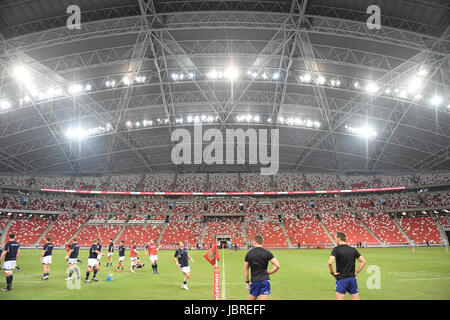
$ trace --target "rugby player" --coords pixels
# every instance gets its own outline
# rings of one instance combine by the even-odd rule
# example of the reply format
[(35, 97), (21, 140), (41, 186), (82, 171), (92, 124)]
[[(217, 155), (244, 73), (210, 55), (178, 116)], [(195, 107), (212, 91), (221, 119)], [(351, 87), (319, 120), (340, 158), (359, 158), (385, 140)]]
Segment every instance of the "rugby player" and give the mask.
[(174, 257), (174, 261), (177, 266), (184, 275), (185, 275), (182, 286), (182, 289), (189, 290), (187, 283), (190, 277), (190, 268), (188, 260), (190, 260), (194, 262), (193, 258), (189, 256), (187, 249), (186, 249), (184, 244), (181, 240), (179, 243), (178, 241), (178, 248), (175, 252)]
[(98, 270), (99, 272), (99, 267), (98, 256), (104, 255), (104, 253), (101, 253), (100, 250), (99, 243), (97, 239), (94, 239), (93, 243), (89, 251), (88, 264), (88, 269), (86, 273), (85, 283), (90, 283), (89, 276), (91, 271), (92, 273), (93, 271), (93, 276), (92, 281), (96, 282), (98, 281), (96, 277)]
[(44, 246), (43, 245), (43, 250), (40, 259), (40, 261), (43, 266), (43, 278), (40, 279), (42, 280), (48, 280), (50, 271), (50, 265), (52, 262), (52, 251), (54, 247), (54, 245), (49, 241), (52, 240), (48, 237)]
[[(161, 247), (161, 245), (157, 245), (153, 239), (152, 238), (146, 248), (148, 250), (148, 254), (152, 265), (153, 273), (155, 274), (159, 274), (158, 269), (157, 270), (158, 266), (157, 261), (158, 261), (157, 252)], [(147, 256), (147, 250), (145, 253)]]
[[(244, 268), (244, 274), (246, 282), (246, 286), (249, 291), (248, 300), (257, 300), (258, 296), (262, 300), (267, 300), (269, 295), (271, 294), (270, 280), (270, 276), (279, 270), (280, 266), (278, 261), (271, 252), (263, 248), (262, 249), (263, 238), (257, 234), (252, 242), (253, 248), (248, 251), (245, 257)], [(273, 266), (271, 270), (267, 271), (268, 264), (269, 260)], [(251, 271), (251, 283), (249, 280), (249, 268)]]
[(121, 242), (120, 240), (120, 245), (118, 251), (119, 249), (119, 262), (117, 267), (115, 271), (114, 269), (114, 272), (119, 272), (119, 269), (121, 269), (120, 272), (124, 272), (124, 266), (123, 262), (125, 257), (125, 252), (126, 248), (125, 247), (123, 239)]
[(108, 246), (107, 261), (106, 267), (111, 267), (113, 266), (112, 262), (113, 258), (114, 245), (112, 237)]
[[(332, 251), (328, 263), (329, 268), (331, 275), (333, 275), (336, 280), (335, 286), (336, 296), (336, 300), (344, 300), (347, 292), (349, 292), (352, 300), (359, 300), (359, 291), (356, 279), (356, 275), (360, 273), (364, 267), (366, 263), (365, 259), (362, 256), (356, 249), (351, 247), (346, 244), (346, 235), (342, 232), (337, 232), (336, 239), (337, 246)], [(359, 266), (355, 272), (355, 260), (359, 260)], [(333, 262), (336, 261), (336, 273), (333, 269)]]
[(75, 238), (74, 238), (69, 246), (69, 251), (65, 258), (69, 265), (69, 276), (65, 280), (69, 281), (72, 280), (72, 275), (74, 270), (77, 275), (77, 279), (81, 279), (80, 278), (79, 268), (77, 266), (79, 251), (80, 247), (77, 242)]
[(4, 290), (3, 288), (2, 291), (7, 292), (12, 290), (13, 275), (12, 273), (16, 266), (16, 261), (20, 254), (20, 247), (19, 243), (15, 241), (15, 234), (9, 234), (9, 241), (5, 245), (3, 250), (0, 256), (0, 261), (4, 260), (3, 269), (5, 272), (7, 286)]

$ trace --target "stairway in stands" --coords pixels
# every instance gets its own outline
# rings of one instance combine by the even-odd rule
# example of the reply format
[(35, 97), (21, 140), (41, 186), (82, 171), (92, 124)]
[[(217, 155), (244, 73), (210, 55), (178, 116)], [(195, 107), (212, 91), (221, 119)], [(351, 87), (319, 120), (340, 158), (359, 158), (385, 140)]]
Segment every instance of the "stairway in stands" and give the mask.
[(355, 215), (358, 220), (367, 230), (379, 243), (379, 244), (384, 245), (384, 242), (368, 227), (355, 210), (352, 210), (353, 214)]
[(409, 243), (411, 243), (411, 239), (409, 237), (403, 229), (398, 222), (395, 217), (392, 219), (397, 228), (398, 228), (404, 237)]
[(6, 238), (11, 225), (13, 221), (13, 219), (10, 219), (8, 223), (4, 229), (0, 238), (0, 242), (3, 243), (5, 243)]
[(48, 226), (47, 227), (38, 238), (33, 244), (32, 246), (34, 247), (38, 247), (40, 242), (44, 237), (53, 225), (54, 224), (56, 220), (51, 220)]
[(292, 245), (292, 244), (291, 240), (285, 227), (283, 222), (280, 222), (281, 229), (282, 229), (285, 236), (286, 240), (288, 244), (288, 248), (294, 247)]

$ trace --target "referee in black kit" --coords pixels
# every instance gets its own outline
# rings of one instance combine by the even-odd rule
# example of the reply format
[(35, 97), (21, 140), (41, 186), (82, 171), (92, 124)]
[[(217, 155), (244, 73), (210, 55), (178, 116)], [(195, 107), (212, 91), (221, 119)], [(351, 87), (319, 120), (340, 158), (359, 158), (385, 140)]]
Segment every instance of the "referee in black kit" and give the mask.
[[(258, 296), (259, 296), (261, 300), (267, 300), (268, 296), (271, 292), (270, 279), (269, 275), (273, 274), (279, 270), (280, 266), (278, 261), (271, 252), (263, 248), (262, 247), (263, 238), (257, 234), (252, 242), (253, 248), (249, 250), (245, 257), (244, 267), (244, 271), (247, 287), (249, 290), (249, 300), (257, 300)], [(273, 264), (273, 268), (268, 272), (267, 269), (269, 260)], [(251, 273), (251, 282), (250, 284), (248, 271), (250, 267)]]

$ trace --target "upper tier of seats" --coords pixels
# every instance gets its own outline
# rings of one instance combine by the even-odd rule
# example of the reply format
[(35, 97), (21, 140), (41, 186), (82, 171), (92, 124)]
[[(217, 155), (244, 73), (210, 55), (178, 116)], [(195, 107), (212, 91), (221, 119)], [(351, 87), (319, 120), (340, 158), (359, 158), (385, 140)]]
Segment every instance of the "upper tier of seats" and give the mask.
[(171, 191), (193, 192), (212, 191), (220, 192), (231, 191), (248, 191), (252, 192), (275, 191), (328, 190), (376, 187), (384, 187), (446, 185), (450, 184), (450, 173), (419, 174), (401, 175), (361, 175), (280, 173), (273, 176), (267, 176), (256, 173), (223, 173), (219, 174), (191, 173), (180, 174), (160, 173), (162, 174), (128, 175), (120, 175), (99, 177), (95, 176), (66, 177), (62, 176), (24, 176), (0, 175), (0, 187), (9, 187), (29, 189), (34, 188), (72, 189), (95, 190), (126, 191), (152, 191), (156, 192)]

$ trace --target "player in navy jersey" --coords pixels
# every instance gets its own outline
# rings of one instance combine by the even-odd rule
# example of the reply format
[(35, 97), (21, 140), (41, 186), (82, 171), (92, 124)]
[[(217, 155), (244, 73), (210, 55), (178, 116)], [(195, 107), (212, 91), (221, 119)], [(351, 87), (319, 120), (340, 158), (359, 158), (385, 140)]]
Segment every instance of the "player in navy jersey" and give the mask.
[(184, 244), (181, 240), (179, 243), (178, 241), (178, 248), (175, 252), (174, 257), (174, 261), (177, 266), (180, 270), (185, 276), (183, 280), (182, 289), (189, 290), (187, 283), (190, 277), (190, 268), (188, 260), (195, 261), (189, 255), (187, 250)]
[(124, 266), (123, 262), (125, 258), (125, 252), (126, 248), (124, 244), (124, 240), (120, 241), (120, 245), (118, 249), (119, 253), (119, 260), (118, 267), (113, 271), (118, 272), (124, 272)]
[[(252, 242), (252, 248), (248, 251), (245, 257), (244, 266), (244, 275), (246, 282), (246, 286), (249, 291), (248, 300), (257, 300), (258, 296), (262, 300), (267, 300), (269, 295), (271, 294), (270, 277), (268, 277), (279, 270), (280, 266), (278, 261), (271, 252), (263, 248), (262, 249), (263, 238), (257, 234)], [(267, 271), (269, 260), (273, 265), (272, 270)], [(249, 268), (251, 271), (251, 283), (249, 280)]]
[(101, 258), (104, 254), (101, 253), (102, 247), (102, 245), (99, 240), (100, 239), (97, 239), (98, 245), (97, 243), (98, 247), (98, 252), (99, 250), (100, 254), (97, 255), (98, 264), (100, 267), (100, 262)]
[(93, 276), (92, 281), (96, 282), (98, 281), (96, 277), (98, 270), (99, 272), (99, 267), (98, 256), (100, 255), (104, 255), (104, 254), (100, 252), (100, 248), (99, 243), (97, 239), (94, 239), (93, 243), (89, 251), (88, 264), (88, 270), (86, 274), (85, 282), (88, 283), (90, 282), (89, 278), (90, 272), (93, 272)]
[(76, 240), (77, 239), (73, 239), (71, 244), (69, 245), (69, 249), (68, 253), (65, 258), (69, 265), (69, 277), (65, 279), (69, 281), (72, 280), (72, 276), (74, 269), (78, 280), (80, 278), (80, 274), (79, 269), (77, 266), (79, 251), (80, 247)]
[[(328, 263), (331, 274), (335, 277), (336, 281), (335, 285), (336, 297), (337, 300), (344, 300), (347, 292), (351, 295), (351, 300), (359, 300), (359, 291), (356, 279), (356, 275), (361, 272), (366, 263), (365, 259), (360, 254), (356, 249), (351, 247), (346, 244), (346, 235), (342, 232), (338, 232), (336, 235), (336, 240), (337, 246), (332, 251)], [(355, 272), (355, 260), (359, 261), (358, 269)], [(333, 269), (333, 262), (336, 261), (336, 273)]]
[(107, 261), (106, 267), (110, 267), (114, 266), (112, 264), (113, 257), (114, 245), (112, 237), (108, 246)]
[(5, 292), (12, 290), (13, 274), (12, 273), (16, 266), (16, 261), (20, 254), (20, 247), (19, 243), (15, 241), (15, 234), (9, 234), (9, 242), (6, 243), (0, 257), (1, 262), (4, 258), (3, 270), (5, 270), (6, 281), (7, 285), (6, 289), (1, 290)]
[(52, 251), (54, 247), (54, 245), (50, 242), (51, 238), (46, 238), (46, 242), (44, 246), (43, 245), (43, 250), (40, 259), (40, 261), (43, 266), (43, 278), (40, 279), (42, 280), (48, 280), (50, 271), (50, 265), (52, 262)]

